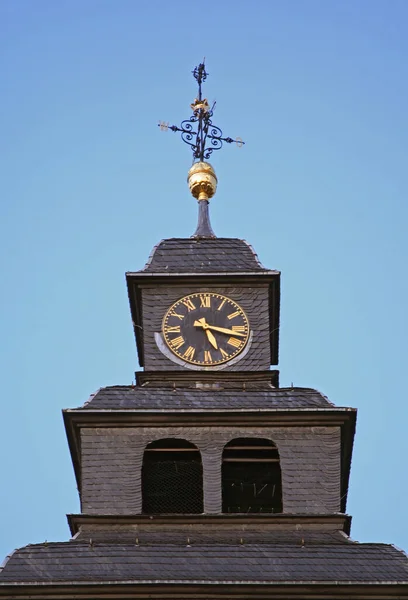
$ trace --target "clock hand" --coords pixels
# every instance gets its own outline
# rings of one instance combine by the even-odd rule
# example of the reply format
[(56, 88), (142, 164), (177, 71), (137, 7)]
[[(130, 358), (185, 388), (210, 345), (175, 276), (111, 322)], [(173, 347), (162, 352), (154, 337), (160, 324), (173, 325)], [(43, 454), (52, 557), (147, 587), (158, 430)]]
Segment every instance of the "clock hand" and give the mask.
[(218, 345), (216, 340), (214, 336), (209, 329), (206, 329), (206, 334), (209, 341), (212, 346), (216, 349), (218, 349)]
[(246, 334), (237, 332), (231, 329), (224, 328), (215, 326), (207, 325), (209, 329), (223, 333), (230, 334), (241, 337), (246, 337)]
[(194, 322), (194, 326), (199, 326), (203, 327), (204, 331), (209, 329), (223, 333), (229, 334), (233, 334), (235, 336), (242, 337), (246, 337), (246, 334), (240, 333), (233, 330), (216, 326), (212, 326), (206, 323), (205, 317), (200, 319)]
[(208, 339), (211, 345), (216, 349), (218, 349), (218, 345), (216, 340), (214, 336), (209, 329), (209, 328), (205, 320), (205, 318), (200, 318), (202, 319), (194, 321), (194, 326), (202, 326), (205, 331)]

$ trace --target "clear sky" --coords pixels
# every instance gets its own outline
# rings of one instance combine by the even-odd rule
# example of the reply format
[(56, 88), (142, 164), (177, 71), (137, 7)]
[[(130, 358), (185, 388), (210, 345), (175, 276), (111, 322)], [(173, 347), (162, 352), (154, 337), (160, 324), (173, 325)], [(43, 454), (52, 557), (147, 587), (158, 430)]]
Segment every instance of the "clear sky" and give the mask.
[(60, 409), (82, 405), (99, 386), (131, 383), (138, 366), (123, 273), (142, 268), (153, 246), (163, 237), (189, 237), (195, 230), (197, 208), (187, 189), (186, 175), (191, 162), (190, 150), (175, 133), (159, 131), (158, 120), (177, 124), (189, 115), (196, 88), (190, 71), (205, 57), (209, 75), (205, 89), (209, 101), (218, 100), (214, 120), (228, 136), (241, 136), (247, 143), (241, 150), (232, 145), (212, 155), (220, 186), (210, 208), (215, 234), (248, 239), (266, 267), (282, 270), (281, 350), (280, 355), (281, 384), (317, 388), (338, 405), (359, 408), (348, 508), (353, 517), (352, 537), (360, 541), (388, 542), (408, 550), (407, 388), (407, 273), (408, 3), (404, 0), (223, 0), (218, 2), (111, 0), (0, 0), (0, 201), (1, 311), (0, 315), (1, 433), (0, 557), (26, 543), (69, 539), (65, 514), (80, 510)]

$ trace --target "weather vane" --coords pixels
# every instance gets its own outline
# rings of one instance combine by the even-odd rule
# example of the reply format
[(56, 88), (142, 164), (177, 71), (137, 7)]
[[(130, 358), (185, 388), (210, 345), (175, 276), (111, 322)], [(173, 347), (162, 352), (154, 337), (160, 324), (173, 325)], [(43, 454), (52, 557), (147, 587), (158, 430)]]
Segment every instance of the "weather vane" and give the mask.
[(159, 122), (158, 126), (163, 131), (171, 130), (175, 132), (181, 132), (181, 137), (184, 142), (191, 146), (193, 153), (193, 161), (203, 162), (208, 159), (214, 150), (218, 150), (223, 146), (223, 142), (230, 144), (235, 142), (239, 148), (245, 143), (239, 138), (224, 137), (221, 129), (214, 125), (211, 121), (216, 102), (210, 107), (207, 99), (202, 97), (202, 84), (206, 79), (208, 75), (205, 69), (204, 60), (192, 73), (198, 84), (198, 96), (191, 105), (194, 114), (188, 119), (183, 120), (180, 127), (163, 122)]
[(198, 94), (191, 106), (193, 113), (189, 119), (183, 120), (180, 127), (163, 122), (159, 122), (159, 126), (162, 131), (168, 131), (181, 132), (181, 137), (184, 142), (191, 146), (193, 153), (193, 163), (188, 172), (187, 180), (192, 196), (198, 200), (199, 211), (197, 228), (192, 238), (216, 238), (211, 226), (209, 214), (209, 201), (216, 192), (218, 180), (212, 165), (207, 161), (214, 150), (218, 150), (222, 147), (224, 142), (230, 144), (234, 142), (241, 148), (244, 143), (241, 138), (224, 137), (221, 129), (214, 125), (211, 120), (215, 106), (215, 101), (211, 108), (207, 99), (202, 97), (202, 85), (208, 75), (203, 61), (192, 72), (198, 84)]

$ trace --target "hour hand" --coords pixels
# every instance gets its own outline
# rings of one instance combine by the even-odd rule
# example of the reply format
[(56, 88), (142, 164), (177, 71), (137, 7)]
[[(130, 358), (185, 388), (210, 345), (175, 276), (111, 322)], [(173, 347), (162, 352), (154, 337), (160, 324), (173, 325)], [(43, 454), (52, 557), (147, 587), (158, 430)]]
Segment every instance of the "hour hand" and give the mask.
[(218, 349), (218, 345), (216, 340), (214, 336), (209, 329), (206, 329), (206, 334), (209, 341), (212, 346), (216, 349)]
[(202, 319), (197, 320), (194, 322), (194, 326), (202, 326), (205, 331), (208, 339), (211, 345), (216, 349), (218, 349), (218, 345), (216, 340), (213, 334), (209, 331), (209, 327), (207, 323), (206, 322), (205, 318), (200, 318)]

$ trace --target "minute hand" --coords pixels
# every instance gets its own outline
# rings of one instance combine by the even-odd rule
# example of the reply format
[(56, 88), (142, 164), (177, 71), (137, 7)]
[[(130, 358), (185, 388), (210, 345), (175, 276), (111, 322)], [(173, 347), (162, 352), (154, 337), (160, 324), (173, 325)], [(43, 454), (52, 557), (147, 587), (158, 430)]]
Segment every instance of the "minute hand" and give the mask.
[(221, 328), (223, 327), (214, 326), (207, 324), (208, 329), (209, 329), (223, 333), (228, 334), (233, 334), (234, 336), (245, 337), (246, 337), (246, 334), (244, 333), (240, 333), (231, 329)]

